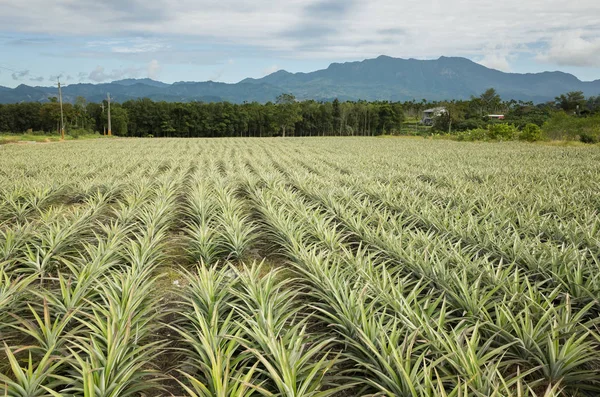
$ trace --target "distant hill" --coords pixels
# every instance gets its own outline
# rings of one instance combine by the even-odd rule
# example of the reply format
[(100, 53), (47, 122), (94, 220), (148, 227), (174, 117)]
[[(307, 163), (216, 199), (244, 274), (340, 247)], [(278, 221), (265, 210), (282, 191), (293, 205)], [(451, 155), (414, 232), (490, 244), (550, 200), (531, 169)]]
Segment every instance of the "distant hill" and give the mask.
[[(467, 99), (473, 95), (478, 95), (492, 86), (505, 99), (528, 100), (536, 102), (544, 102), (569, 91), (583, 91), (587, 96), (600, 95), (600, 80), (584, 82), (569, 74), (561, 72), (547, 72), (531, 74), (507, 73), (485, 67), (465, 58), (451, 57), (441, 57), (435, 60), (404, 59), (382, 56), (358, 62), (333, 63), (328, 68), (308, 73), (292, 73), (281, 70), (259, 79), (247, 78), (235, 84), (212, 82), (180, 82), (168, 84), (150, 79), (128, 79), (100, 84), (72, 84), (64, 87), (63, 96), (65, 101), (72, 102), (80, 95), (91, 101), (98, 102), (105, 98), (108, 91), (117, 102), (146, 97), (158, 101), (200, 101), (207, 102), (226, 101), (237, 103), (256, 101), (261, 102), (273, 101), (281, 93), (292, 93), (299, 99), (331, 100), (335, 98), (342, 100), (384, 100), (401, 101), (414, 99), (421, 100)], [(26, 101), (46, 101), (57, 94), (55, 87), (33, 87), (21, 85), (13, 89), (0, 88), (0, 103), (10, 103)]]
[(329, 99), (335, 97), (342, 99), (388, 100), (399, 101), (414, 99), (442, 100), (447, 99), (467, 99), (473, 95), (478, 95), (492, 86), (505, 99), (519, 99), (540, 102), (551, 100), (558, 95), (570, 91), (583, 91), (588, 95), (600, 95), (600, 80), (593, 82), (582, 82), (572, 75), (561, 72), (548, 72), (533, 74), (506, 73), (486, 67), (464, 58), (456, 58), (442, 57), (436, 60), (427, 60), (403, 59), (381, 56), (375, 59), (370, 59), (359, 62), (333, 63), (326, 69), (308, 73), (298, 73), (292, 74), (285, 71), (279, 71), (260, 79), (244, 79), (248, 83), (266, 83), (277, 86), (302, 98)]
[(137, 84), (141, 84), (150, 86), (154, 87), (158, 87), (162, 88), (167, 87), (170, 85), (165, 83), (148, 78), (144, 78), (140, 79), (125, 79), (111, 82), (113, 83), (111, 84), (117, 84), (125, 86), (131, 86)]

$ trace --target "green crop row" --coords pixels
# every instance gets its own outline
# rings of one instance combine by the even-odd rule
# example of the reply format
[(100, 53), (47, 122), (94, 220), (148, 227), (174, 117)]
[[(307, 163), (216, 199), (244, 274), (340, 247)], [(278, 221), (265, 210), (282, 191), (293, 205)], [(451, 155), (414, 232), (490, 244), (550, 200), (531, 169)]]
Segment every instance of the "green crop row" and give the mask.
[(356, 138), (303, 138), (299, 139), (145, 140), (101, 140), (43, 145), (8, 145), (0, 148), (0, 393), (9, 396), (252, 396), (497, 396), (596, 396), (600, 391), (600, 152), (594, 147), (556, 147), (507, 142), (489, 144), (431, 140)]

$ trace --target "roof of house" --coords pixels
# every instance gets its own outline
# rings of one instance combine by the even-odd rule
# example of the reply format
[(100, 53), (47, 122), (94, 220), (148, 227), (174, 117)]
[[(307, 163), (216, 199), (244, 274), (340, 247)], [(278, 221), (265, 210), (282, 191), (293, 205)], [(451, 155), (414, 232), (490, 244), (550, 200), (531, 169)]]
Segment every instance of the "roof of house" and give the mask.
[(444, 111), (446, 111), (446, 108), (444, 107), (435, 107), (437, 108), (433, 108), (425, 110), (424, 109), (424, 113), (434, 113)]

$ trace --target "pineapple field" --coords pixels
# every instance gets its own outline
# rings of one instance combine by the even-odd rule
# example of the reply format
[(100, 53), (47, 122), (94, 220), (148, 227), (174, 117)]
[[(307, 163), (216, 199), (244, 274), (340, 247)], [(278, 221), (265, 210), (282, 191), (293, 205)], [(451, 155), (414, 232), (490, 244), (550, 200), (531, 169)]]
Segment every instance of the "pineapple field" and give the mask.
[(245, 397), (250, 396), (318, 397), (337, 396), (480, 396), (596, 396), (600, 394), (600, 152), (597, 147), (574, 147), (518, 143), (464, 143), (435, 139), (357, 138), (225, 139), (114, 139), (0, 146), (0, 395), (25, 397), (46, 396), (124, 397), (139, 396)]

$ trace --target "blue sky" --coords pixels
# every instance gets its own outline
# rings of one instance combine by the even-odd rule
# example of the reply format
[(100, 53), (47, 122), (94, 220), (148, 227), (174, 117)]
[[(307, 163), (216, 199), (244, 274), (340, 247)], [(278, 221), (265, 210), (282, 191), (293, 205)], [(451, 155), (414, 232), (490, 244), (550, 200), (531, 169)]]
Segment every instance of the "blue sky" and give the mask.
[(207, 80), (236, 82), (246, 77), (260, 77), (280, 69), (305, 72), (327, 67), (332, 62), (354, 61), (384, 55), (406, 58), (432, 59), (441, 56), (463, 56), (490, 67), (511, 72), (535, 72), (560, 70), (571, 73), (583, 80), (600, 80), (600, 1), (583, 0), (568, 3), (556, 0), (482, 0), (476, 1), (454, 0), (289, 0), (285, 2), (232, 0), (49, 0), (0, 0), (0, 85), (11, 87), (21, 84), (48, 85), (54, 84), (58, 75), (65, 84), (82, 82), (99, 83), (125, 78), (148, 77), (166, 82)]

